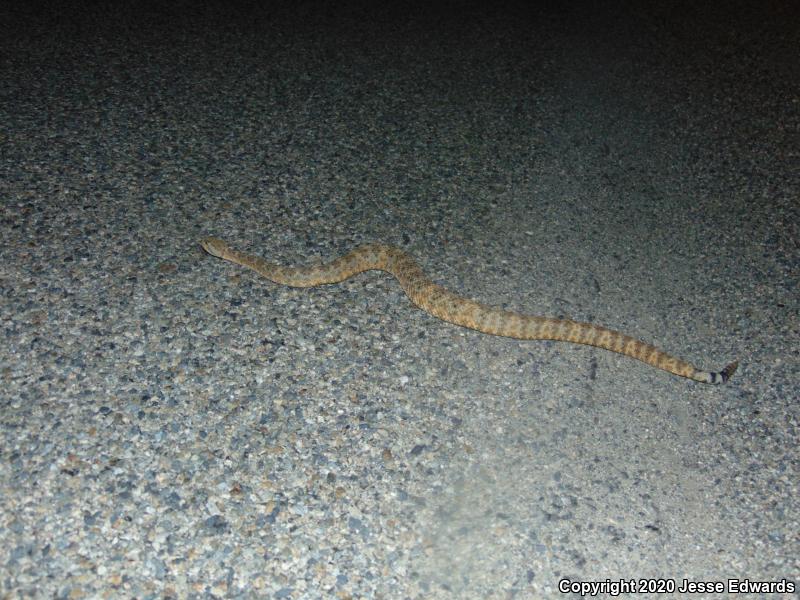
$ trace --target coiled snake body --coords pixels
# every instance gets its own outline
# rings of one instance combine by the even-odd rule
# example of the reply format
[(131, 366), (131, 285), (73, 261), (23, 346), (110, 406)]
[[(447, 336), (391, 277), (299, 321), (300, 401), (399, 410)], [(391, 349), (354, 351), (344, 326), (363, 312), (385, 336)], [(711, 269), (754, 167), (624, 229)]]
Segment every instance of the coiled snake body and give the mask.
[(326, 264), (304, 267), (284, 267), (270, 263), (259, 257), (246, 254), (230, 248), (224, 241), (216, 238), (206, 238), (200, 242), (207, 253), (251, 269), (276, 283), (294, 287), (310, 287), (341, 282), (359, 273), (370, 270), (386, 271), (396, 278), (411, 301), (422, 310), (445, 321), (492, 335), (528, 340), (547, 339), (595, 346), (626, 355), (668, 372), (700, 382), (716, 384), (727, 382), (739, 364), (734, 361), (719, 372), (704, 371), (651, 345), (616, 331), (593, 324), (517, 313), (486, 305), (458, 295), (431, 281), (412, 257), (396, 247), (377, 244), (364, 245)]

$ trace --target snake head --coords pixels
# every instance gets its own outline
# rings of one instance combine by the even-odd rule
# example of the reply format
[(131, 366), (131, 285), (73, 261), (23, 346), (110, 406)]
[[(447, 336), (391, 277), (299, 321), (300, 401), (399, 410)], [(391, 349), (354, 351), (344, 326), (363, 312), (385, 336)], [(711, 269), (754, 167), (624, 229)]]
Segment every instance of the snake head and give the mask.
[(202, 240), (200, 243), (204, 250), (211, 255), (216, 257), (223, 258), (228, 248), (227, 244), (219, 238), (209, 237)]

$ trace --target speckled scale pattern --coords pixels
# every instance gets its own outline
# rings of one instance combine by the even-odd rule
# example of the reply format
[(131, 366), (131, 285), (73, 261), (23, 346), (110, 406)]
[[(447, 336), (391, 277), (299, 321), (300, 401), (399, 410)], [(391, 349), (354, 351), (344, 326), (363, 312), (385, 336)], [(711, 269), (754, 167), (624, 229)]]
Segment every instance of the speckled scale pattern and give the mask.
[(413, 258), (397, 247), (378, 244), (363, 245), (343, 256), (325, 264), (305, 267), (284, 267), (270, 263), (259, 257), (246, 254), (233, 249), (219, 238), (206, 238), (200, 242), (205, 251), (212, 255), (252, 269), (275, 283), (296, 287), (309, 287), (340, 282), (366, 270), (381, 270), (392, 274), (399, 282), (407, 295), (415, 305), (432, 315), (451, 323), (489, 334), (526, 340), (547, 339), (595, 346), (626, 355), (668, 372), (700, 382), (716, 384), (727, 382), (739, 364), (735, 361), (719, 372), (704, 371), (651, 345), (616, 331), (593, 324), (517, 313), (486, 305), (458, 295), (431, 281)]

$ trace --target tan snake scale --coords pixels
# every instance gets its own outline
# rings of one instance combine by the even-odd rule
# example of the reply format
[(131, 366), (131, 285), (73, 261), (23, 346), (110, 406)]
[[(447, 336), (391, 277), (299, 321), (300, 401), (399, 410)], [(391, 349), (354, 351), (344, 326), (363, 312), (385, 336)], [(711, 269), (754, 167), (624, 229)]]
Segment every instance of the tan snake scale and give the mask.
[(727, 382), (739, 364), (735, 361), (718, 372), (704, 371), (651, 345), (616, 331), (597, 325), (569, 320), (521, 314), (486, 305), (458, 295), (431, 281), (412, 257), (396, 247), (377, 244), (363, 245), (343, 256), (325, 264), (305, 267), (284, 267), (270, 263), (259, 257), (246, 254), (233, 249), (220, 239), (206, 238), (200, 242), (207, 253), (249, 268), (276, 283), (294, 287), (310, 287), (341, 282), (359, 273), (370, 270), (386, 271), (396, 278), (412, 302), (426, 312), (445, 321), (492, 335), (528, 340), (547, 339), (595, 346), (626, 355), (668, 372), (700, 382), (716, 384)]

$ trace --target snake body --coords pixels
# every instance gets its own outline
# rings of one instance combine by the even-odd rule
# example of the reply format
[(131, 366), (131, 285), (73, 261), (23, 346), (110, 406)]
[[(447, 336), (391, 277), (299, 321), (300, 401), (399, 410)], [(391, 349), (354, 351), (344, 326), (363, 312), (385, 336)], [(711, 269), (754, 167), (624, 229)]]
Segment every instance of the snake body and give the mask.
[(417, 307), (442, 320), (488, 334), (526, 340), (546, 339), (595, 346), (629, 356), (662, 370), (703, 383), (719, 384), (728, 381), (739, 364), (734, 361), (719, 372), (704, 371), (649, 344), (619, 332), (598, 325), (570, 320), (522, 314), (483, 304), (458, 295), (431, 281), (413, 258), (397, 247), (378, 244), (363, 245), (332, 261), (321, 265), (302, 267), (285, 267), (270, 263), (261, 258), (237, 251), (218, 238), (206, 238), (200, 242), (204, 250), (209, 254), (251, 269), (276, 283), (293, 287), (310, 287), (341, 282), (359, 273), (370, 270), (381, 270), (389, 273), (397, 279), (408, 297)]

